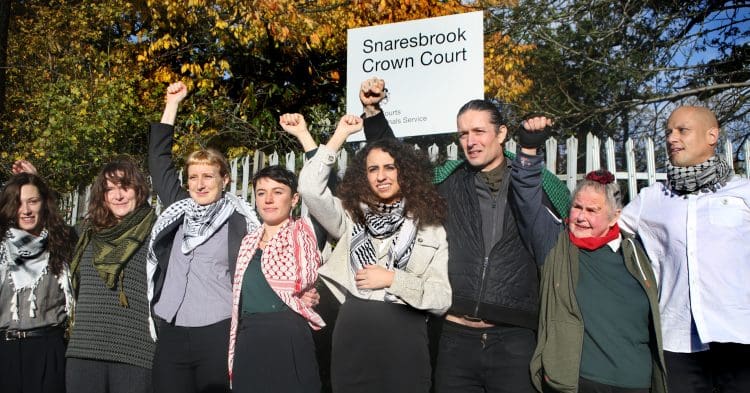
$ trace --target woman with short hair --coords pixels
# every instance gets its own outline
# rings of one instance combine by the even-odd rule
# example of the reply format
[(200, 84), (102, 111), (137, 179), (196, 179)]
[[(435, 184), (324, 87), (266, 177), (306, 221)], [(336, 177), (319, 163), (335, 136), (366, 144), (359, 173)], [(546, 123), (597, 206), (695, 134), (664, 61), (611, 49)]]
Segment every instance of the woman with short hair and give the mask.
[(532, 382), (539, 391), (582, 393), (657, 393), (666, 391), (666, 385), (659, 318), (658, 295), (653, 272), (643, 247), (633, 235), (620, 231), (617, 222), (622, 208), (621, 193), (613, 175), (605, 170), (590, 172), (575, 188), (567, 224), (561, 222), (542, 206), (542, 157), (535, 153), (547, 138), (542, 131), (552, 123), (548, 118), (537, 117), (525, 121), (520, 133), (521, 151), (512, 163), (511, 182), (511, 198), (515, 206), (521, 237), (533, 251), (537, 262), (542, 268), (540, 287), (541, 298), (537, 346), (531, 361)]
[(321, 386), (314, 344), (310, 328), (317, 330), (325, 326), (321, 317), (302, 300), (303, 293), (314, 286), (321, 259), (317, 246), (315, 231), (309, 219), (292, 217), (292, 213), (299, 200), (296, 175), (280, 166), (262, 168), (254, 177), (253, 182), (257, 211), (264, 224), (244, 237), (238, 257), (233, 289), (233, 307), (229, 351), (229, 367), (233, 392), (262, 392), (318, 393)]
[(174, 124), (179, 104), (187, 94), (187, 87), (180, 81), (167, 87), (166, 103), (161, 123), (152, 124), (149, 145), (149, 168), (156, 193), (166, 208), (159, 217), (152, 230), (147, 270), (148, 278), (148, 292), (156, 328), (152, 333), (154, 340), (158, 337), (153, 365), (153, 385), (156, 392), (165, 393), (230, 392), (227, 368), (227, 351), (232, 310), (232, 283), (238, 254), (243, 237), (260, 226), (253, 209), (247, 202), (223, 190), (230, 182), (229, 166), (223, 155), (212, 149), (200, 149), (188, 155), (183, 169), (188, 190), (182, 188), (172, 157)]

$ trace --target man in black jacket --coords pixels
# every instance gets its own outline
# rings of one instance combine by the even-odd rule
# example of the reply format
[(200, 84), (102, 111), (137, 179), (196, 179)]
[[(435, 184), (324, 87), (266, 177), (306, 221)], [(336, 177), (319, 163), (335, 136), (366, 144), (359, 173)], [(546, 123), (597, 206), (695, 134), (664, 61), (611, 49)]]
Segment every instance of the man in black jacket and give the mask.
[(474, 100), (465, 104), (458, 112), (457, 121), (459, 139), (466, 161), (439, 185), (439, 191), (448, 203), (448, 215), (444, 224), (448, 235), (449, 247), (449, 272), (453, 295), (453, 304), (446, 316), (440, 341), (435, 377), (435, 388), (437, 393), (460, 392), (533, 392), (529, 371), (529, 363), (536, 343), (535, 332), (537, 324), (539, 279), (537, 267), (532, 256), (521, 241), (515, 219), (508, 204), (510, 165), (504, 154), (504, 145), (508, 135), (506, 122), (495, 105), (487, 100)]
[[(449, 276), (453, 292), (452, 305), (446, 316), (440, 341), (435, 377), (436, 393), (467, 392), (534, 392), (530, 378), (529, 363), (536, 344), (539, 278), (537, 266), (531, 254), (521, 241), (514, 216), (508, 203), (510, 164), (505, 158), (504, 145), (508, 135), (506, 122), (495, 105), (487, 100), (474, 100), (467, 103), (459, 110), (457, 118), (458, 135), (466, 160), (458, 166), (445, 165), (456, 169), (437, 186), (448, 205), (448, 214), (444, 225), (448, 234), (449, 250)], [(364, 130), (368, 141), (394, 136), (386, 119), (378, 109), (365, 114)], [(383, 80), (373, 79), (372, 87), (363, 82), (362, 95), (373, 98), (375, 110), (385, 94)], [(549, 199), (545, 196), (545, 203), (554, 211)]]

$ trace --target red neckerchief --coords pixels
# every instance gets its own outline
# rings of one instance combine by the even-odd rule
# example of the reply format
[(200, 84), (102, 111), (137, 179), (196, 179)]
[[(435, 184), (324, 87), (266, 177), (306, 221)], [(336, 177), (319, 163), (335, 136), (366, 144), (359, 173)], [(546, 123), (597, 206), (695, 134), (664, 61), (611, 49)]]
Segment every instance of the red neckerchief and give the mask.
[(620, 230), (618, 225), (616, 222), (603, 237), (593, 237), (579, 238), (574, 235), (570, 230), (568, 232), (570, 241), (579, 248), (589, 251), (593, 251), (603, 246), (613, 240), (617, 239), (620, 234)]

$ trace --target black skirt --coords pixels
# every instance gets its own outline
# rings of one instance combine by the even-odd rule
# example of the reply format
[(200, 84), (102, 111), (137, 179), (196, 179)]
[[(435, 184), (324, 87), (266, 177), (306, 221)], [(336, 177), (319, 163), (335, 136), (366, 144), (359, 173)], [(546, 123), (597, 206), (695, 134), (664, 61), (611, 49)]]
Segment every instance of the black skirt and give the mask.
[(299, 393), (319, 393), (321, 384), (311, 330), (304, 318), (290, 310), (280, 312), (242, 315), (238, 329), (233, 370), (233, 392), (274, 393), (280, 392)]
[(331, 370), (333, 393), (387, 392), (392, 393), (402, 392), (407, 393), (428, 392), (431, 385), (431, 371), (425, 313), (405, 305), (358, 299), (350, 296), (340, 308), (333, 335)]

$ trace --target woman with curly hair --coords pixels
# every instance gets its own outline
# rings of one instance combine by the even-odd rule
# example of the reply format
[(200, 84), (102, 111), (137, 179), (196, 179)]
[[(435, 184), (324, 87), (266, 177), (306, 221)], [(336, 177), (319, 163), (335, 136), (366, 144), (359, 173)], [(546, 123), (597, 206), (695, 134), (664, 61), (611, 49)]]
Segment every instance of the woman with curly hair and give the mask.
[(338, 243), (327, 261), (318, 272), (341, 303), (333, 335), (331, 371), (333, 392), (429, 392), (431, 375), (426, 322), (426, 311), (440, 316), (449, 308), (451, 300), (451, 291), (447, 275), (448, 256), (446, 234), (440, 222), (445, 206), (431, 183), (431, 169), (428, 160), (412, 148), (393, 139), (383, 139), (369, 144), (357, 154), (338, 188), (338, 197), (334, 197), (326, 185), (337, 152), (348, 136), (362, 129), (362, 118), (347, 115), (340, 120), (337, 128), (327, 145), (321, 145), (315, 155), (301, 170), (299, 191), (311, 214)]
[(73, 303), (68, 264), (71, 259), (75, 237), (71, 227), (66, 226), (58, 212), (54, 195), (42, 178), (33, 173), (18, 173), (11, 177), (0, 192), (0, 232), (3, 236), (0, 246), (0, 371), (0, 392), (65, 392), (65, 349), (64, 334), (67, 320), (73, 309)]
[(71, 265), (73, 287), (77, 297), (77, 304), (71, 336), (66, 353), (67, 361), (66, 381), (68, 392), (117, 392), (143, 393), (151, 392), (151, 371), (155, 345), (149, 333), (149, 306), (146, 290), (146, 262), (148, 250), (148, 241), (156, 216), (148, 201), (150, 194), (146, 177), (132, 158), (120, 155), (104, 166), (93, 182), (87, 216), (80, 230), (80, 236)]

